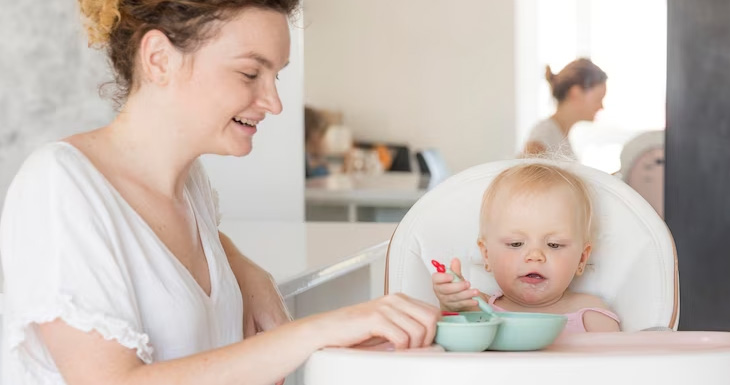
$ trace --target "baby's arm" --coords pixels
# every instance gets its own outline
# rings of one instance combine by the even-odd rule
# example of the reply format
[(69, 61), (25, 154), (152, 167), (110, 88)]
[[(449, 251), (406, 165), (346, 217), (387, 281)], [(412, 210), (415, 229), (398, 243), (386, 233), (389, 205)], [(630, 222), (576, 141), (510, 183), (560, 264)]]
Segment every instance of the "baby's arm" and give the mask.
[[(609, 316), (596, 311), (586, 311), (583, 315), (583, 323), (587, 332), (619, 332), (620, 330), (619, 323)], [(611, 309), (598, 297), (586, 294), (580, 294), (576, 304), (578, 308), (596, 308), (611, 311)]]

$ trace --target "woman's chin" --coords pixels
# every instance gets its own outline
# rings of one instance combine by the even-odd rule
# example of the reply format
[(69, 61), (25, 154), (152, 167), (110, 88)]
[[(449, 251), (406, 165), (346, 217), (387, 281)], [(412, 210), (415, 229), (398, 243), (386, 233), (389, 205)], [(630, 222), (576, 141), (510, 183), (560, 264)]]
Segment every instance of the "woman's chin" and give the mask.
[(239, 157), (242, 157), (250, 154), (253, 148), (253, 143), (252, 138), (249, 137), (242, 140), (241, 138), (236, 138), (236, 140), (227, 141), (223, 151), (226, 152), (222, 155), (227, 155)]

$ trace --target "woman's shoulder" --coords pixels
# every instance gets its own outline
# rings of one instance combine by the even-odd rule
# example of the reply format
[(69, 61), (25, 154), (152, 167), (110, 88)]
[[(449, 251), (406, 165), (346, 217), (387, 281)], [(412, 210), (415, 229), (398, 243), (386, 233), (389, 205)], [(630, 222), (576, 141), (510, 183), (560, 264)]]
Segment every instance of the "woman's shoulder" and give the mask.
[(62, 141), (56, 141), (48, 143), (42, 145), (31, 152), (21, 166), (20, 170), (24, 172), (35, 171), (44, 171), (50, 168), (75, 168), (79, 166), (81, 161), (78, 150), (69, 143)]
[(45, 144), (32, 151), (21, 165), (14, 179), (14, 183), (51, 183), (58, 180), (65, 175), (74, 174), (85, 170), (83, 160), (78, 151), (70, 144), (66, 142), (58, 141)]
[(29, 207), (36, 202), (50, 202), (62, 199), (67, 203), (73, 202), (78, 203), (84, 202), (88, 204), (95, 200), (92, 196), (99, 192), (105, 191), (102, 178), (95, 174), (95, 170), (82, 153), (70, 144), (65, 142), (52, 142), (41, 146), (34, 150), (24, 161), (15, 175), (6, 192), (5, 205), (14, 204)]
[(538, 122), (534, 125), (530, 134), (531, 137), (537, 137), (554, 136), (556, 133), (559, 137), (561, 135), (560, 128), (552, 118), (548, 118)]

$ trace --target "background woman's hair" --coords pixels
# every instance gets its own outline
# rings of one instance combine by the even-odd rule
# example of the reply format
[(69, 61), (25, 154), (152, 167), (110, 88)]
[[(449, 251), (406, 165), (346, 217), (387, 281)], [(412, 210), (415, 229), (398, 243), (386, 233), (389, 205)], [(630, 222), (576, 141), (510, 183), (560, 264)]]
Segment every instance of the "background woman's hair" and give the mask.
[(81, 12), (85, 19), (90, 46), (105, 47), (114, 70), (117, 89), (115, 100), (121, 105), (135, 86), (135, 59), (142, 38), (149, 30), (158, 30), (164, 33), (175, 47), (183, 52), (192, 52), (209, 39), (215, 36), (217, 21), (225, 21), (233, 17), (237, 12), (246, 8), (257, 8), (278, 11), (290, 17), (299, 5), (299, 0), (78, 0)]
[(546, 66), (546, 79), (551, 86), (552, 94), (558, 102), (562, 102), (566, 97), (570, 89), (574, 86), (578, 86), (585, 90), (606, 82), (607, 76), (604, 71), (590, 60), (585, 58), (580, 58), (568, 64), (557, 74), (552, 73), (550, 66)]

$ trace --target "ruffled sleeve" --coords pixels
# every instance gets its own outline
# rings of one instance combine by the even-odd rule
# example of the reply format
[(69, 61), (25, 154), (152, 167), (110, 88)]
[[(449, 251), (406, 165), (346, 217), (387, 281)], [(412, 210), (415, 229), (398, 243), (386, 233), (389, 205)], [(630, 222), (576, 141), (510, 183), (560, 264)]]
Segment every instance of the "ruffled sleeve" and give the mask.
[(153, 357), (148, 335), (144, 332), (129, 271), (123, 254), (119, 245), (123, 237), (115, 231), (114, 218), (115, 213), (109, 186), (105, 186), (100, 174), (94, 176), (89, 167), (79, 167), (80, 154), (61, 144), (53, 144), (36, 151), (24, 164), (8, 190), (0, 228), (0, 250), (5, 278), (5, 313), (4, 370), (17, 370), (37, 379), (37, 383), (53, 383), (47, 379), (57, 374), (53, 363), (40, 338), (34, 325), (60, 318), (69, 325), (83, 331), (95, 331), (108, 340), (114, 340), (123, 346), (134, 350), (141, 361), (151, 364)]

